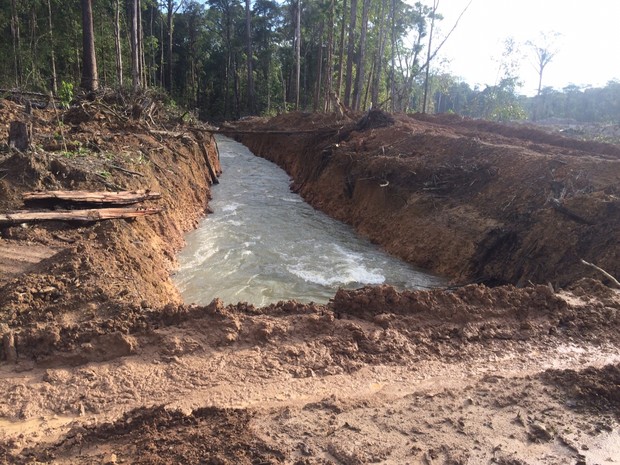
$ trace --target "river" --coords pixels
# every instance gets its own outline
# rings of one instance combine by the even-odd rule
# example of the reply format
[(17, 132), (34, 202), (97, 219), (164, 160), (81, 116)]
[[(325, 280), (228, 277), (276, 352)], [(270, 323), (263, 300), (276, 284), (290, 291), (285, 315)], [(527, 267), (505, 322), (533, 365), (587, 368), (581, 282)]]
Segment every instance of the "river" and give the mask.
[(253, 155), (245, 146), (225, 137), (217, 137), (223, 171), (219, 185), (213, 185), (210, 206), (214, 212), (203, 219), (198, 228), (186, 235), (187, 246), (178, 254), (179, 269), (174, 273), (173, 278), (186, 303), (208, 304), (214, 297), (219, 297), (226, 303), (247, 302), (259, 306), (283, 300), (324, 303), (333, 297), (338, 288), (356, 288), (368, 284), (390, 284), (401, 289), (425, 288), (444, 285), (445, 280), (431, 275), (387, 254), (368, 241), (358, 236), (352, 228), (314, 209), (289, 189), (290, 178), (283, 170), (273, 163)]

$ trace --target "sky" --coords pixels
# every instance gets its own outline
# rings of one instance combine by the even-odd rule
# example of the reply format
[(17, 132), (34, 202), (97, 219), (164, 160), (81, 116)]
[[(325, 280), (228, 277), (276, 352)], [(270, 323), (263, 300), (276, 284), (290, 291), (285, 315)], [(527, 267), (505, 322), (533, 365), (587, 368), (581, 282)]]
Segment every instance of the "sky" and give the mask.
[[(473, 0), (454, 31), (443, 47), (434, 65), (461, 78), (472, 86), (493, 85), (497, 83), (499, 62), (504, 48), (505, 38), (512, 37), (521, 44), (531, 41), (540, 43), (540, 33), (561, 33), (556, 40), (557, 53), (543, 73), (543, 86), (550, 86), (560, 90), (568, 85), (601, 87), (613, 79), (620, 80), (620, 0)], [(528, 45), (521, 45), (521, 52), (527, 56), (522, 60), (520, 71), (523, 84), (519, 92), (526, 95), (535, 95), (538, 84), (538, 74), (535, 67), (536, 61)], [(439, 0), (438, 12), (445, 16), (441, 22), (438, 37), (448, 32), (470, 0)], [(432, 0), (421, 0), (428, 5), (432, 5)]]

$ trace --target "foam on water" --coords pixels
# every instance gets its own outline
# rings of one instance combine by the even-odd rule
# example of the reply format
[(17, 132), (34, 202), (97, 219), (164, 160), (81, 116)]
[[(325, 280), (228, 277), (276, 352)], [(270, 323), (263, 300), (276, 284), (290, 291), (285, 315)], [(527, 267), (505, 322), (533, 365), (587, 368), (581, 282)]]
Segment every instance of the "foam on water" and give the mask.
[(296, 194), (290, 192), (288, 175), (274, 164), (252, 155), (244, 146), (225, 138), (218, 137), (223, 171), (219, 185), (213, 187), (210, 206), (214, 213), (205, 218), (197, 229), (186, 236), (187, 245), (178, 256), (180, 267), (173, 277), (185, 301), (206, 304), (216, 297), (220, 297), (227, 303), (245, 301), (258, 305), (292, 299), (304, 302), (327, 302), (339, 287), (358, 287), (362, 285), (388, 283), (400, 288), (430, 287), (444, 285), (444, 280), (425, 273), (384, 253), (367, 241), (358, 237), (352, 229), (313, 209)]

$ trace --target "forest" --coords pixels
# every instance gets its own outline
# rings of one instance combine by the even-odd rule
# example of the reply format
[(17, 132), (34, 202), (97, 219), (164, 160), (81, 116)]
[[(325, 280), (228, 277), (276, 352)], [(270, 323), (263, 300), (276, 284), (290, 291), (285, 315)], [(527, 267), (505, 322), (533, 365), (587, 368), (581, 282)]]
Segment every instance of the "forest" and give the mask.
[(307, 111), (332, 111), (339, 103), (354, 111), (372, 107), (394, 112), (452, 112), (466, 116), (496, 120), (561, 118), (578, 121), (611, 122), (620, 119), (620, 82), (611, 81), (605, 88), (581, 88), (574, 85), (561, 90), (542, 88), (536, 97), (519, 96), (519, 78), (506, 66), (500, 65), (504, 72), (497, 84), (472, 89), (468, 84), (434, 66), (439, 50), (457, 24), (443, 24), (444, 36), (436, 34), (437, 24), (443, 20), (438, 2), (410, 4), (400, 0), (289, 0), (282, 2), (270, 0), (206, 0), (124, 0), (0, 0), (0, 31), (4, 46), (0, 53), (0, 85), (1, 89), (53, 93), (67, 103), (79, 89), (90, 85), (84, 82), (85, 69), (93, 73), (97, 87), (132, 90), (153, 89), (205, 120), (235, 119), (248, 115), (271, 115), (297, 109)]

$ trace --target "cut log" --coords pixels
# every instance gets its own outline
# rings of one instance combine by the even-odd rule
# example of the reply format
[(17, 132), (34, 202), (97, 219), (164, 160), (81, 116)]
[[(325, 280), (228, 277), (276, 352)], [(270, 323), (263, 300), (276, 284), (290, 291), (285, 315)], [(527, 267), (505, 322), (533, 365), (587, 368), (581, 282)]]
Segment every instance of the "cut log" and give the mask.
[(18, 150), (23, 151), (27, 150), (30, 144), (30, 140), (31, 136), (28, 125), (26, 123), (18, 121), (11, 121), (9, 129), (9, 138), (8, 142), (10, 147), (16, 148)]
[(161, 198), (161, 193), (143, 190), (111, 192), (103, 191), (99, 192), (79, 191), (57, 191), (27, 192), (23, 194), (24, 201), (53, 200), (59, 200), (68, 202), (124, 205), (138, 203), (147, 200), (152, 200)]
[(92, 222), (113, 219), (127, 219), (160, 213), (163, 209), (159, 208), (136, 209), (134, 208), (103, 208), (101, 209), (69, 210), (46, 211), (42, 212), (19, 211), (9, 212), (0, 214), (0, 224), (16, 224), (28, 222), (47, 221), (62, 221), (85, 222)]

